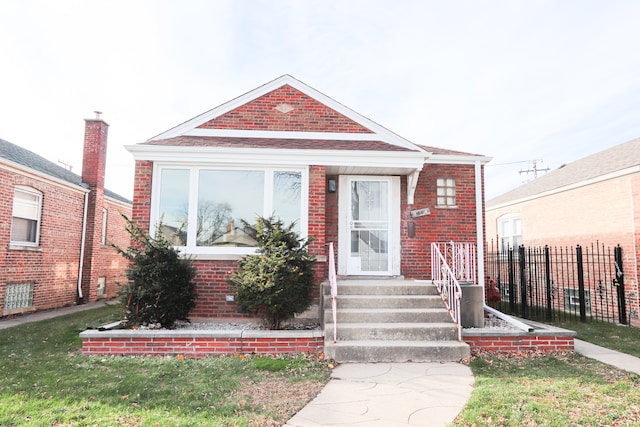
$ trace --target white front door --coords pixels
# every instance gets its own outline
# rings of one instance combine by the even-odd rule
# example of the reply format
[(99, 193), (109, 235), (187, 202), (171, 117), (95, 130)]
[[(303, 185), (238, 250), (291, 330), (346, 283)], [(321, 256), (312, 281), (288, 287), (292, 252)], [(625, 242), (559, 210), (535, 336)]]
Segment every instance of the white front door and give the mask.
[(339, 210), (341, 221), (339, 227), (340, 240), (339, 261), (339, 274), (350, 275), (399, 275), (399, 179), (394, 177), (354, 176), (341, 176), (340, 181), (340, 203)]

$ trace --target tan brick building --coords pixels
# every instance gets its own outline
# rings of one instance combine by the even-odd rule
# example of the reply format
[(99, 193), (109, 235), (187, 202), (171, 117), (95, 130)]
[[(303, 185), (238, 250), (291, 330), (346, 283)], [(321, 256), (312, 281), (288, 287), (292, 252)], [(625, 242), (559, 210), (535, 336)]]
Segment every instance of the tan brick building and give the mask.
[(607, 247), (621, 246), (623, 250), (623, 261), (627, 299), (638, 316), (638, 279), (640, 272), (640, 137), (565, 165), (511, 191), (488, 201), (486, 209), (486, 226), (488, 243), (498, 244), (501, 249), (522, 244), (529, 246), (562, 246), (567, 247), (586, 246), (598, 243)]

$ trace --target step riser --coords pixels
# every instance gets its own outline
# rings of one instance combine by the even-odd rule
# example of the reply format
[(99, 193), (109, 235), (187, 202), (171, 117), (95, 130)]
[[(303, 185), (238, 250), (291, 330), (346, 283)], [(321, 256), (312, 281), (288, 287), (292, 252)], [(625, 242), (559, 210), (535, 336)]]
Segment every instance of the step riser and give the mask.
[[(378, 312), (366, 310), (354, 312), (348, 312), (337, 310), (337, 321), (338, 325), (342, 323), (397, 323), (401, 322), (412, 323), (441, 323), (452, 322), (451, 315), (445, 310), (439, 310), (416, 312)], [(326, 310), (324, 314), (326, 321), (331, 322), (333, 318), (331, 310)]]
[(457, 341), (458, 335), (457, 330), (435, 286), (430, 283), (398, 280), (385, 281), (365, 280), (343, 280), (338, 282), (337, 315), (337, 343), (333, 343), (333, 314), (331, 310), (330, 286), (324, 286), (325, 352), (328, 356), (339, 362), (442, 362), (459, 361), (469, 356), (469, 346)]
[(392, 363), (413, 362), (446, 362), (459, 361), (469, 356), (470, 351), (468, 346), (448, 347), (450, 346), (420, 348), (399, 346), (379, 347), (341, 347), (325, 346), (325, 350), (328, 356), (340, 363), (355, 362), (387, 362)]
[[(434, 341), (453, 341), (457, 340), (457, 332), (455, 327), (446, 327), (402, 328), (374, 328), (370, 327), (354, 328), (341, 328), (338, 325), (337, 334), (340, 340), (350, 341), (361, 340), (393, 340)], [(329, 341), (333, 341), (333, 326), (332, 324), (325, 327), (325, 340)]]
[[(338, 309), (343, 308), (443, 308), (444, 304), (440, 296), (400, 297), (390, 298), (385, 296), (371, 297), (338, 296), (336, 301)], [(331, 308), (331, 298), (325, 299), (325, 308)]]
[[(437, 288), (433, 285), (374, 285), (363, 284), (361, 285), (350, 285), (338, 286), (338, 295), (438, 295)], [(325, 295), (330, 295), (330, 287), (325, 285), (324, 290)]]

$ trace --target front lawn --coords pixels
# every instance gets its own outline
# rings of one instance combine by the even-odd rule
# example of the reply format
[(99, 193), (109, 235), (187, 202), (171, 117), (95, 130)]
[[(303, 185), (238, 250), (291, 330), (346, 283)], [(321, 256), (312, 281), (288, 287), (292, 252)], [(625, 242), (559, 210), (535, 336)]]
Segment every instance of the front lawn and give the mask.
[(275, 358), (234, 356), (205, 358), (196, 360), (177, 357), (87, 357), (79, 353), (81, 342), (78, 334), (90, 326), (94, 327), (122, 318), (122, 306), (109, 306), (49, 320), (24, 325), (0, 331), (0, 426), (251, 426), (280, 426), (316, 395), (328, 381), (330, 372), (327, 362), (317, 355)]
[(617, 369), (577, 354), (563, 354), (547, 355), (534, 353), (505, 355), (486, 353), (480, 353), (473, 358), (470, 365), (475, 377), (475, 383), (471, 398), (453, 425), (458, 426), (620, 426), (640, 425), (640, 376)]

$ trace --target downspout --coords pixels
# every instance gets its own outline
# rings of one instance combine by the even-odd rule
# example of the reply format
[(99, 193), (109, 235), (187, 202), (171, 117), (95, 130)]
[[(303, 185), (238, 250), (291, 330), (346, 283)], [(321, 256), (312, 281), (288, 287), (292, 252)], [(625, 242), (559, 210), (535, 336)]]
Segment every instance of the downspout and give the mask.
[(478, 282), (483, 288), (483, 305), (486, 305), (484, 288), (485, 284), (485, 271), (484, 248), (484, 229), (483, 206), (482, 175), (481, 162), (476, 160), (475, 165), (475, 183), (476, 205), (476, 228), (477, 244)]
[[(77, 287), (78, 299), (78, 303), (82, 303), (83, 299), (82, 287), (83, 267), (85, 251), (85, 246), (86, 234), (88, 209), (89, 195), (90, 191), (89, 190), (85, 193), (84, 204), (83, 217), (81, 237), (81, 242), (79, 262), (78, 279)], [(84, 182), (81, 186), (85, 186)]]

